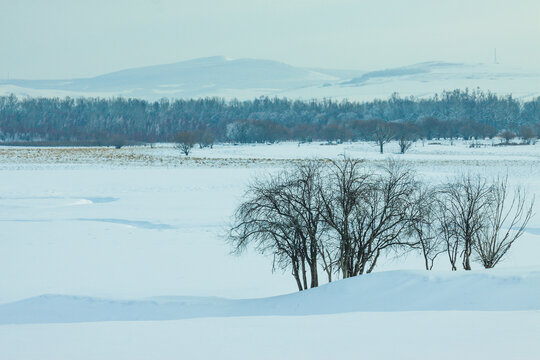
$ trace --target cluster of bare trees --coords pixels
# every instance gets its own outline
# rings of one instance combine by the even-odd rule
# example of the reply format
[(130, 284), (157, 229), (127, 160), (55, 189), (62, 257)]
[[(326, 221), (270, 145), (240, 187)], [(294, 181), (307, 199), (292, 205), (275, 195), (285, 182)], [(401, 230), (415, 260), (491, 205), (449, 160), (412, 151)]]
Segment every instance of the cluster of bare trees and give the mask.
[(314, 160), (298, 163), (276, 175), (257, 179), (249, 187), (245, 195), (245, 201), (237, 208), (228, 238), (236, 254), (250, 246), (262, 253), (272, 255), (275, 268), (290, 270), (300, 290), (318, 286), (321, 270), (330, 282), (335, 278), (346, 278), (372, 272), (381, 258), (392, 254), (400, 256), (413, 250), (422, 254), (427, 271), (432, 269), (436, 258), (442, 254), (447, 254), (452, 270), (457, 270), (459, 260), (465, 270), (471, 270), (471, 260), (479, 261), (485, 268), (492, 268), (505, 256), (512, 245), (522, 234), (532, 215), (533, 199), (529, 199), (522, 188), (510, 189), (507, 178), (497, 178), (490, 182), (481, 176), (463, 175), (445, 184), (432, 186), (419, 181), (414, 171), (398, 162), (390, 161), (381, 166), (371, 166), (360, 160), (347, 159), (340, 161), (324, 161)]
[(510, 142), (515, 138), (520, 138), (523, 144), (528, 144), (532, 145), (536, 144), (537, 139), (540, 134), (540, 127), (535, 131), (534, 127), (526, 124), (519, 127), (517, 132), (515, 133), (507, 129), (506, 129), (499, 133), (499, 137), (503, 140), (505, 145), (515, 144)]

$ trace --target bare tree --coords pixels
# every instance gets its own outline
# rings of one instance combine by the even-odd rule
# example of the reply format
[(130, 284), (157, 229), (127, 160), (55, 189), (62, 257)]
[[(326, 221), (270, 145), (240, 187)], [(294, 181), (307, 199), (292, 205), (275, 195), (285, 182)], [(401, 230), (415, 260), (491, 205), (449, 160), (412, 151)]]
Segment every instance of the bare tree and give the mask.
[(537, 135), (532, 127), (528, 125), (521, 125), (519, 129), (519, 135), (522, 139), (524, 143), (530, 144), (534, 144), (536, 139)]
[(394, 139), (395, 133), (393, 127), (388, 123), (381, 120), (378, 123), (376, 127), (373, 135), (376, 142), (379, 146), (380, 151), (381, 155), (384, 151), (384, 145)]
[(438, 197), (436, 204), (435, 212), (436, 220), (437, 232), (444, 243), (444, 248), (448, 256), (452, 271), (456, 271), (459, 252), (462, 246), (461, 238), (458, 236), (458, 232), (456, 228), (456, 221), (451, 217), (451, 213), (448, 210), (448, 204), (442, 199)]
[(339, 269), (339, 246), (335, 246), (331, 237), (324, 237), (319, 243), (319, 253), (322, 264), (323, 269), (327, 275), (328, 282), (332, 282), (333, 278), (333, 274), (337, 273)]
[[(313, 161), (296, 165), (291, 169), (285, 170), (273, 178), (265, 180), (259, 180), (250, 186), (245, 196), (247, 200), (239, 206), (235, 214), (235, 223), (229, 234), (229, 240), (232, 244), (235, 252), (240, 252), (252, 243), (261, 253), (271, 253), (274, 257), (275, 263), (282, 269), (290, 268), (295, 279), (299, 290), (318, 286), (318, 257), (320, 253), (320, 238), (323, 231), (321, 216), (319, 196), (320, 192), (321, 166), (317, 161)], [(309, 269), (309, 282), (307, 274)]]
[(181, 132), (176, 135), (174, 141), (175, 142), (177, 147), (181, 152), (187, 156), (188, 156), (194, 146), (196, 142), (196, 137), (195, 133), (188, 131), (184, 131), (186, 132)]
[[(466, 270), (471, 270), (470, 258), (475, 240), (484, 226), (491, 199), (490, 194), (491, 190), (485, 179), (479, 176), (465, 175), (456, 179), (455, 182), (444, 185), (441, 190), (442, 202), (444, 205), (442, 209), (444, 218), (445, 226), (449, 231), (453, 232), (452, 236), (461, 247), (462, 266)], [(452, 223), (446, 223), (448, 221)]]
[(410, 208), (410, 195), (414, 190), (416, 184), (412, 172), (392, 161), (388, 162), (381, 170), (379, 174), (363, 165), (360, 160), (346, 159), (342, 162), (332, 162), (329, 183), (321, 193), (323, 204), (323, 217), (328, 226), (338, 237), (339, 268), (344, 278), (355, 276), (365, 273), (370, 273), (375, 267), (380, 255), (385, 251), (407, 243), (402, 239), (405, 236)]
[(492, 188), (492, 201), (485, 224), (477, 235), (474, 245), (474, 249), (479, 260), (485, 268), (493, 268), (501, 261), (515, 241), (523, 234), (524, 230), (532, 215), (532, 210), (534, 202), (534, 198), (529, 202), (527, 199), (527, 193), (520, 187), (515, 188), (511, 194), (508, 187), (508, 177), (496, 179)]
[(316, 287), (319, 285), (318, 274), (318, 257), (320, 253), (321, 237), (324, 232), (324, 226), (321, 213), (322, 203), (320, 196), (322, 165), (320, 162), (314, 160), (297, 164), (289, 171), (284, 173), (284, 177), (288, 180), (282, 192), (282, 201), (287, 207), (294, 221), (295, 228), (302, 241), (302, 248), (305, 253), (304, 257), (309, 267), (311, 282), (310, 287)]
[(112, 145), (117, 149), (121, 149), (122, 147), (126, 145), (127, 142), (125, 137), (121, 135), (113, 135), (110, 140)]
[(330, 167), (330, 172), (329, 183), (321, 190), (321, 196), (323, 203), (323, 215), (325, 223), (338, 235), (337, 249), (338, 267), (342, 273), (343, 278), (347, 278), (355, 275), (355, 263), (354, 258), (356, 242), (354, 230), (351, 227), (357, 212), (358, 204), (365, 195), (373, 186), (374, 179), (372, 172), (361, 171), (362, 161), (347, 158), (343, 162), (333, 161)]
[(505, 140), (505, 144), (508, 145), (510, 142), (516, 135), (512, 132), (508, 130), (504, 130), (499, 134), (499, 138), (500, 137)]
[(398, 142), (400, 149), (400, 153), (403, 154), (411, 147), (413, 142), (405, 135), (401, 135), (398, 141)]
[(203, 130), (199, 130), (194, 133), (195, 137), (195, 141), (199, 144), (199, 148), (202, 149), (207, 147), (212, 148), (214, 144), (215, 136), (212, 130), (208, 128)]
[(417, 189), (412, 196), (412, 209), (410, 219), (410, 234), (414, 240), (411, 244), (412, 247), (421, 250), (424, 260), (426, 270), (432, 270), (434, 263), (437, 256), (447, 251), (447, 247), (444, 246), (446, 237), (440, 234), (440, 228), (438, 225), (437, 211), (438, 207), (437, 191), (424, 185), (419, 185)]

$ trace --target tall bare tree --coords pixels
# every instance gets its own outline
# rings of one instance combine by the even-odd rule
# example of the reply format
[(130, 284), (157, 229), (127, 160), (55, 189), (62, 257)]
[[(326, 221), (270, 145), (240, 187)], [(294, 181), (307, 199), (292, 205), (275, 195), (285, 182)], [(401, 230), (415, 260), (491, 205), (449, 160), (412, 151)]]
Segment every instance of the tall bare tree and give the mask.
[(467, 175), (462, 175), (453, 182), (444, 185), (441, 190), (441, 200), (443, 205), (442, 209), (444, 220), (443, 224), (446, 230), (451, 231), (449, 239), (454, 239), (454, 246), (461, 246), (462, 265), (465, 270), (471, 270), (471, 266), (470, 259), (475, 241), (480, 233), (485, 223), (491, 201), (490, 194), (491, 190), (490, 186), (485, 179), (479, 176)]
[(513, 244), (522, 234), (533, 213), (534, 197), (529, 202), (527, 194), (522, 187), (516, 187), (513, 192), (509, 190), (508, 183), (508, 177), (496, 179), (491, 189), (492, 202), (489, 208), (485, 223), (481, 230), (477, 235), (474, 245), (474, 249), (479, 260), (485, 268), (492, 268), (500, 262)]
[(331, 169), (330, 183), (321, 194), (323, 205), (323, 217), (329, 228), (338, 235), (339, 243), (339, 265), (343, 278), (356, 276), (373, 270), (381, 254), (385, 251), (407, 243), (403, 239), (405, 235), (411, 206), (410, 195), (414, 190), (416, 184), (412, 172), (392, 161), (387, 163), (377, 174), (373, 169), (367, 168), (360, 160), (346, 159), (342, 162), (332, 162)]
[(320, 192), (321, 166), (316, 160), (306, 163), (298, 164), (269, 179), (260, 179), (250, 186), (245, 195), (246, 200), (236, 210), (234, 221), (235, 223), (230, 232), (229, 239), (236, 252), (240, 252), (252, 243), (259, 252), (273, 254), (276, 263), (283, 269), (290, 268), (300, 290), (318, 286), (318, 262), (320, 239), (324, 226), (322, 226), (319, 196)]
[(332, 161), (330, 167), (330, 174), (327, 185), (321, 189), (321, 196), (323, 203), (323, 217), (325, 222), (338, 236), (337, 246), (338, 251), (333, 254), (337, 255), (338, 266), (343, 278), (347, 278), (354, 275), (355, 262), (354, 257), (356, 242), (354, 229), (351, 227), (354, 221), (359, 203), (364, 196), (374, 185), (373, 174), (363, 169), (362, 161), (347, 158), (343, 162), (339, 161)]
[(448, 256), (452, 271), (457, 271), (457, 264), (459, 257), (459, 253), (462, 246), (461, 238), (458, 236), (458, 232), (456, 228), (456, 223), (448, 210), (449, 203), (448, 205), (442, 197), (438, 197), (435, 206), (435, 212), (437, 232), (443, 242), (445, 250)]
[(420, 250), (422, 253), (426, 270), (431, 270), (438, 255), (443, 253), (448, 250), (445, 244), (446, 235), (440, 233), (441, 229), (438, 225), (438, 192), (434, 189), (421, 183), (412, 195), (412, 209), (410, 219), (410, 234), (413, 240), (411, 246)]

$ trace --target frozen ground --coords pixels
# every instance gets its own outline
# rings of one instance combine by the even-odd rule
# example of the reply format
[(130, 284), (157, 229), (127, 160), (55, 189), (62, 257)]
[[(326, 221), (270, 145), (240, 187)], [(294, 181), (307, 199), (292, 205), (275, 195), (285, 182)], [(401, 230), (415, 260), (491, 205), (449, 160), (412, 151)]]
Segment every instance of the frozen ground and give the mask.
[(80, 359), (164, 359), (321, 359), (352, 358), (413, 360), (424, 359), (451, 360), (459, 358), (472, 359), (494, 359), (533, 360), (539, 358), (538, 339), (540, 319), (538, 312), (405, 312), (393, 313), (361, 312), (329, 315), (292, 317), (288, 316), (213, 318), (163, 321), (26, 325), (22, 326), (0, 326), (0, 343), (3, 359)]
[(239, 257), (231, 256), (222, 236), (231, 215), (251, 177), (277, 170), (289, 161), (305, 158), (340, 158), (342, 154), (377, 162), (391, 156), (409, 161), (426, 181), (442, 181), (456, 172), (477, 171), (486, 174), (509, 173), (511, 183), (523, 184), (540, 199), (540, 145), (530, 146), (468, 148), (468, 143), (414, 145), (409, 153), (398, 156), (396, 144), (390, 144), (385, 155), (378, 154), (375, 145), (362, 143), (335, 145), (289, 143), (251, 146), (217, 145), (214, 149), (194, 150), (192, 158), (184, 159), (169, 145), (115, 149), (62, 149), (0, 148), (0, 359), (64, 359), (293, 358), (366, 357), (378, 359), (466, 358), (485, 359), (539, 359), (540, 317), (540, 202), (523, 238), (512, 248), (509, 258), (493, 271), (484, 271), (477, 265), (472, 273), (449, 273), (446, 259), (441, 257), (434, 274), (422, 271), (422, 260), (413, 254), (404, 259), (386, 259), (372, 276), (332, 284), (306, 293), (275, 297), (296, 291), (291, 275), (271, 272), (271, 259), (252, 253)]

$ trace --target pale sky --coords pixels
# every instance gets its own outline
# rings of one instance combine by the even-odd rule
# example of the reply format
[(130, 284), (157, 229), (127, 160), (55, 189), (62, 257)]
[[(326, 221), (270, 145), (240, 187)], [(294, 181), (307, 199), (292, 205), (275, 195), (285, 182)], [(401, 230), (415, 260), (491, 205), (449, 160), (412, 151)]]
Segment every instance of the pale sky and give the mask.
[(435, 60), (471, 63), (493, 62), (493, 49), (497, 48), (498, 62), (532, 68), (540, 68), (540, 0), (499, 1), (495, 0), (368, 0), (226, 0), (173, 1), (169, 0), (0, 0), (0, 78), (23, 78), (34, 79), (88, 77), (127, 68), (176, 62), (201, 57), (220, 55), (236, 58), (250, 57), (276, 60), (299, 66), (370, 70)]

